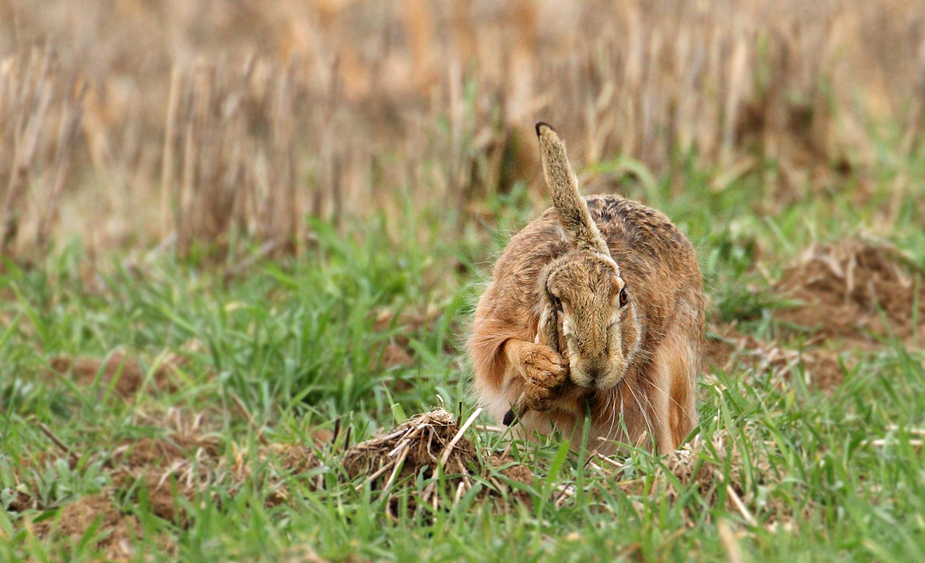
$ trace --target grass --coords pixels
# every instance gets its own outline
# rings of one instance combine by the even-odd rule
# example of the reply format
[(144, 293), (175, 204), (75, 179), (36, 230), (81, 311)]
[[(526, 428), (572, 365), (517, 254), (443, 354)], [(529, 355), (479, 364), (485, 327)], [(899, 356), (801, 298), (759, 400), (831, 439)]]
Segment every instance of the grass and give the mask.
[[(362, 477), (345, 482), (340, 467), (323, 465), (300, 475), (280, 455), (261, 455), (263, 444), (291, 447), (310, 443), (316, 432), (338, 428), (341, 447), (388, 430), (408, 416), (441, 405), (466, 418), (473, 410), (463, 344), (465, 325), (490, 259), (534, 212), (517, 188), (488, 202), (492, 223), (467, 225), (463, 237), (452, 235), (435, 210), (409, 214), (401, 224), (380, 220), (351, 224), (345, 237), (325, 222), (312, 222), (313, 246), (301, 259), (258, 260), (233, 277), (218, 269), (161, 257), (138, 267), (115, 260), (104, 272), (87, 270), (77, 244), (28, 269), (7, 262), (0, 313), (0, 484), (5, 508), (25, 494), (29, 507), (0, 512), (0, 560), (75, 561), (107, 559), (208, 561), (427, 560), (710, 560), (799, 561), (844, 560), (912, 561), (925, 559), (925, 478), (921, 446), (925, 401), (923, 354), (914, 341), (884, 336), (851, 365), (843, 358), (851, 343), (838, 347), (844, 380), (826, 391), (804, 381), (809, 360), (783, 365), (742, 358), (710, 368), (700, 382), (700, 446), (687, 458), (662, 458), (629, 448), (612, 463), (575, 454), (555, 438), (539, 443), (510, 443), (509, 437), (485, 429), (466, 432), (483, 458), (506, 450), (536, 475), (532, 483), (513, 481), (492, 469), (459, 499), (444, 497), (436, 510), (421, 500), (429, 482), (453, 477), (420, 473), (399, 482), (387, 495)], [(820, 198), (794, 198), (773, 215), (761, 215), (775, 194), (752, 197), (763, 176), (749, 173), (715, 192), (705, 173), (687, 167), (680, 197), (668, 179), (626, 184), (628, 195), (653, 202), (687, 231), (698, 249), (710, 298), (711, 330), (725, 325), (799, 355), (805, 342), (782, 329), (773, 312), (788, 305), (773, 283), (799, 250), (814, 242), (835, 241), (863, 234), (879, 211), (876, 203), (862, 206), (850, 180)], [(153, 483), (116, 477), (118, 446), (148, 438), (170, 438), (184, 423), (199, 439), (180, 463), (196, 475), (195, 486), (186, 490), (180, 470), (165, 480), (177, 517), (163, 518)], [(116, 532), (104, 513), (90, 513), (78, 531), (42, 539), (48, 527), (64, 527), (66, 506), (101, 494), (133, 527), (128, 550), (105, 539)], [(119, 394), (118, 380), (130, 372), (126, 359), (110, 374), (102, 363), (82, 379), (75, 368), (55, 373), (56, 357), (104, 359), (119, 351), (136, 360), (141, 382), (131, 394)], [(895, 243), (917, 265), (925, 264), (919, 214), (905, 210), (880, 236)], [(265, 502), (282, 482), (290, 489), (286, 503)], [(389, 346), (404, 350), (411, 362), (386, 362)], [(912, 192), (905, 209), (918, 209)], [(510, 485), (499, 492), (491, 477)]]

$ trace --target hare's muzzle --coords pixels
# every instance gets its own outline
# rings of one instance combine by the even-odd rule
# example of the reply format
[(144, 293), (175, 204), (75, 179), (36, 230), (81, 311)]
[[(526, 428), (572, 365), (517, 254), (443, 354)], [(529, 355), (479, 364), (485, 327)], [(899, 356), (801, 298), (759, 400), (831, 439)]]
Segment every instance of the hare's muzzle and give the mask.
[(571, 358), (569, 375), (572, 382), (577, 386), (602, 390), (611, 389), (621, 380), (622, 374), (613, 360), (608, 356), (583, 361), (577, 358)]

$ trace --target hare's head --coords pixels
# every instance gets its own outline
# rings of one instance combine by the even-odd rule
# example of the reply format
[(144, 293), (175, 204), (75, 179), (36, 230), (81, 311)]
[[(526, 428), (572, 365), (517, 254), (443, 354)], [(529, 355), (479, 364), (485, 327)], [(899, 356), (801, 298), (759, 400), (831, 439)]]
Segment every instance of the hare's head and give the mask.
[(577, 178), (569, 163), (563, 143), (554, 130), (543, 122), (536, 125), (541, 150), (545, 177), (552, 191), (554, 205), (564, 230), (574, 245), (574, 249), (555, 260), (545, 269), (540, 281), (542, 293), (545, 297), (540, 323), (540, 334), (545, 343), (557, 348), (561, 342), (566, 348), (558, 350), (569, 360), (571, 381), (578, 386), (604, 390), (616, 386), (625, 374), (639, 348), (640, 334), (636, 305), (632, 297), (632, 290), (621, 277), (619, 266), (611, 257), (607, 244), (591, 217), (584, 199), (579, 195)]

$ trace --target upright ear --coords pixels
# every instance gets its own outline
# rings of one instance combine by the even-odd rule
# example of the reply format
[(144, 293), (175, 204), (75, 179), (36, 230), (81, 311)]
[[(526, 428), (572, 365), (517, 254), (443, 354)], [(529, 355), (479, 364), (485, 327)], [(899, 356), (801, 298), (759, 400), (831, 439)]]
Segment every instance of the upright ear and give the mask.
[(568, 159), (564, 143), (552, 127), (540, 121), (536, 126), (545, 178), (552, 193), (553, 203), (563, 227), (579, 249), (610, 256), (607, 244), (590, 215), (585, 201), (580, 195), (577, 177)]

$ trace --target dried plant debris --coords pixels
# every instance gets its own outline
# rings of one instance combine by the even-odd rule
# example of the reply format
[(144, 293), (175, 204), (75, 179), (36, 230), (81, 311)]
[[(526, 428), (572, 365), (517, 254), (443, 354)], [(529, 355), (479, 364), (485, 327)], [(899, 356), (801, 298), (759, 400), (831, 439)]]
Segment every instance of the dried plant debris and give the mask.
[(270, 445), (260, 455), (271, 455), (280, 460), (283, 468), (291, 472), (288, 479), (281, 479), (267, 499), (268, 504), (276, 504), (289, 498), (290, 492), (285, 482), (292, 479), (303, 480), (303, 474), (310, 477), (303, 483), (313, 490), (320, 490), (329, 485), (324, 475), (333, 476), (338, 485), (351, 485), (358, 489), (367, 485), (373, 490), (390, 496), (389, 514), (393, 515), (397, 505), (395, 495), (409, 480), (422, 479), (430, 481), (419, 496), (409, 499), (408, 507), (413, 510), (420, 501), (437, 508), (448, 501), (453, 505), (478, 482), (486, 485), (480, 494), (482, 498), (508, 495), (529, 506), (531, 499), (519, 484), (532, 485), (534, 475), (531, 469), (504, 455), (479, 455), (475, 446), (465, 435), (480, 413), (479, 408), (460, 426), (452, 415), (443, 409), (439, 408), (416, 416), (381, 435), (349, 447), (339, 453), (326, 446)]
[[(302, 480), (310, 489), (320, 490), (328, 486), (323, 474), (334, 477), (338, 485), (351, 485), (358, 489), (367, 485), (373, 490), (390, 495), (402, 489), (409, 479), (432, 479), (420, 497), (410, 498), (409, 507), (413, 509), (418, 502), (425, 502), (436, 508), (449, 498), (453, 504), (471, 489), (477, 480), (490, 483), (481, 495), (510, 494), (527, 503), (531, 502), (528, 495), (511, 486), (512, 482), (533, 484), (533, 471), (509, 457), (497, 456), (480, 457), (473, 443), (464, 436), (482, 410), (476, 410), (460, 427), (452, 415), (442, 408), (415, 416), (384, 434), (337, 452), (316, 443), (315, 447), (272, 444), (261, 452), (262, 456), (271, 455), (281, 461), (282, 468), (291, 472), (288, 479)], [(274, 505), (289, 498), (290, 492), (282, 478), (267, 499), (267, 504)], [(391, 515), (396, 507), (394, 496), (388, 506)], [(303, 475), (309, 475), (308, 480), (303, 480)], [(433, 479), (442, 474), (441, 479)]]
[(893, 336), (910, 341), (916, 337), (921, 341), (925, 332), (925, 272), (898, 250), (884, 244), (860, 239), (833, 245), (814, 245), (805, 250), (775, 285), (775, 290), (792, 302), (792, 306), (775, 310), (774, 317), (785, 336), (801, 335), (798, 349), (785, 339), (765, 341), (739, 331), (734, 324), (709, 326), (704, 359), (708, 367), (721, 369), (731, 373), (742, 367), (751, 369), (754, 376), (774, 378), (781, 386), (798, 376), (808, 387), (825, 390), (838, 386), (861, 357), (874, 349), (877, 339)]
[[(284, 2), (281, 9), (246, 8), (246, 17), (217, 16), (208, 10), (192, 10), (173, 26), (159, 25), (161, 14), (132, 14), (139, 25), (124, 26), (124, 15), (87, 10), (70, 18), (45, 18), (42, 1), (18, 4), (15, 37), (55, 37), (57, 47), (36, 48), (33, 41), (14, 40), (7, 32), (1, 78), (9, 92), (0, 108), (0, 129), (6, 154), (0, 155), (0, 184), (11, 187), (0, 229), (0, 240), (9, 252), (39, 246), (70, 220), (96, 248), (165, 237), (172, 231), (176, 248), (222, 244), (238, 228), (283, 251), (306, 230), (297, 219), (309, 214), (339, 218), (381, 209), (399, 218), (404, 208), (388, 204), (395, 185), (457, 206), (458, 215), (538, 170), (532, 151), (520, 150), (527, 119), (544, 111), (542, 100), (557, 99), (557, 121), (594, 134), (576, 135), (575, 157), (592, 162), (617, 153), (663, 170), (675, 151), (696, 149), (698, 156), (725, 169), (718, 189), (755, 167), (755, 156), (780, 162), (781, 178), (773, 198), (796, 199), (831, 176), (874, 166), (877, 145), (863, 134), (863, 123), (892, 118), (917, 83), (917, 69), (919, 35), (925, 12), (919, 3), (826, 2), (807, 13), (801, 2), (742, 2), (732, 22), (721, 4), (576, 2), (566, 18), (537, 4), (474, 2), (455, 15), (456, 3), (434, 3), (432, 9), (408, 11), (403, 3), (337, 2)], [(486, 94), (486, 102), (469, 109), (463, 96), (433, 96), (462, 88), (464, 80)], [(407, 125), (433, 123), (463, 110), (476, 112), (443, 135), (438, 128)], [(93, 192), (100, 169), (124, 190)], [(292, 21), (324, 41), (317, 44), (291, 38)], [(920, 124), (911, 119), (902, 143), (909, 146), (922, 133)], [(397, 33), (409, 38), (387, 49), (378, 48), (382, 37)], [(467, 73), (446, 75), (448, 51)], [(641, 41), (626, 41), (613, 27), (637, 29)], [(876, 48), (861, 49), (868, 29), (877, 29)], [(432, 175), (422, 163), (444, 163), (449, 173)], [(542, 28), (544, 40), (531, 49), (520, 39), (532, 37)], [(90, 25), (99, 32), (93, 42), (82, 41), (80, 35)], [(125, 218), (123, 198), (139, 212)], [(731, 56), (704, 56), (704, 36), (710, 51)], [(716, 95), (717, 77), (724, 77), (723, 95)], [(177, 42), (194, 50), (178, 57)], [(78, 94), (84, 82), (91, 83), (82, 102)], [(310, 189), (296, 188), (307, 175)], [(206, 40), (195, 30), (213, 29)], [(858, 104), (859, 97), (884, 103)], [(370, 173), (376, 180), (369, 202)], [(798, 32), (807, 24), (819, 33)], [(68, 158), (72, 151), (90, 158)], [(395, 157), (380, 158), (387, 148)]]
[(798, 301), (799, 305), (775, 312), (775, 318), (791, 327), (811, 329), (819, 340), (844, 339), (854, 344), (863, 343), (873, 344), (875, 339), (893, 335), (905, 339), (925, 333), (925, 289), (922, 269), (896, 249), (885, 244), (861, 240), (855, 240), (833, 245), (815, 245), (807, 249), (783, 274), (775, 288), (784, 296)]
[[(432, 472), (459, 431), (454, 418), (444, 410), (439, 409), (434, 411), (415, 416), (384, 436), (363, 442), (347, 451), (342, 460), (343, 467), (351, 477), (366, 475), (381, 488), (389, 488), (396, 478), (417, 474), (420, 469), (427, 467)], [(476, 457), (474, 448), (468, 439), (462, 438), (456, 441), (452, 450), (448, 450), (447, 463), (462, 473), (468, 473), (466, 468)]]

